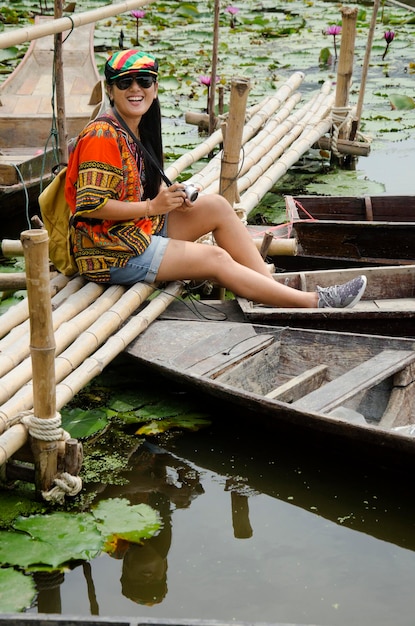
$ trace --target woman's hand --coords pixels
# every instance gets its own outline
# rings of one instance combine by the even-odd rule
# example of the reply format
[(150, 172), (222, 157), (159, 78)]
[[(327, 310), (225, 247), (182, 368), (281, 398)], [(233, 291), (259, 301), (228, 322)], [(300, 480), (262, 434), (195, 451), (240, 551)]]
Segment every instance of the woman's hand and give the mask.
[(155, 215), (166, 214), (174, 210), (186, 211), (193, 203), (189, 200), (188, 200), (182, 184), (180, 183), (174, 183), (169, 187), (165, 187), (161, 188), (157, 196), (151, 200), (151, 214)]

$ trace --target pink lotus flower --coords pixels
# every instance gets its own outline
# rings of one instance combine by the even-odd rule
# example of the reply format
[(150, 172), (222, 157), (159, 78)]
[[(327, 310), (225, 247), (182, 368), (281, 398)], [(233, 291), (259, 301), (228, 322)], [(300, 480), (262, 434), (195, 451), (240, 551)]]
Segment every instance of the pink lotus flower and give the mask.
[(326, 28), (326, 29), (325, 33), (328, 35), (332, 35), (333, 36), (333, 40), (335, 56), (335, 62), (337, 59), (337, 55), (336, 36), (341, 33), (342, 27), (338, 25), (331, 25)]
[(232, 5), (228, 5), (230, 6), (226, 7), (225, 12), (229, 13), (230, 17), (231, 15), (230, 27), (233, 28), (235, 27), (236, 22), (235, 17), (237, 13), (238, 13), (240, 9), (237, 7)]
[[(200, 84), (207, 86), (207, 106), (206, 111), (209, 111), (210, 94), (211, 86), (211, 76), (209, 75), (201, 75), (200, 74), (199, 79)], [(216, 83), (220, 82), (220, 78), (216, 77)]]
[(337, 25), (332, 25), (326, 28), (326, 34), (335, 36), (340, 34), (342, 29), (342, 27)]
[[(199, 79), (200, 84), (207, 85), (205, 86), (210, 86), (211, 82), (211, 76), (209, 75), (201, 75), (200, 74)], [(218, 83), (220, 79), (219, 77), (216, 77), (216, 83)]]
[(135, 17), (136, 23), (136, 39), (134, 43), (134, 45), (139, 45), (138, 32), (138, 30), (139, 20), (145, 17), (146, 13), (145, 11), (139, 10), (133, 10), (129, 12), (134, 19)]
[(393, 31), (386, 31), (384, 34), (384, 38), (386, 42), (386, 47), (384, 52), (382, 56), (382, 60), (384, 60), (389, 48), (390, 43), (392, 42), (395, 37), (395, 32)]

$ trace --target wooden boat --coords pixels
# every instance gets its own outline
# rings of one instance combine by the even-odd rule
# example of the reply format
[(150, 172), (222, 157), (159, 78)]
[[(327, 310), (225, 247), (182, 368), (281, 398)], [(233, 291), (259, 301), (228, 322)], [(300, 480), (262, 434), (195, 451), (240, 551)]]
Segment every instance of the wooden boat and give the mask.
[(357, 221), (402, 222), (415, 222), (415, 196), (400, 195), (346, 196), (300, 195), (296, 196), (286, 196), (287, 209), (293, 218), (326, 220)]
[(408, 264), (415, 261), (415, 198), (390, 196), (355, 199), (345, 199), (341, 197), (305, 196), (294, 197), (286, 196), (288, 221), (292, 226), (292, 235), (297, 240), (299, 254), (336, 259), (351, 259), (368, 263), (397, 264)]
[[(276, 266), (282, 271), (320, 270), (403, 264), (411, 264), (415, 262), (415, 196), (396, 196), (388, 195), (352, 197), (300, 195), (302, 196), (285, 196), (286, 212), (286, 221), (281, 224), (252, 224), (247, 227), (254, 239), (263, 238), (268, 232), (274, 236), (268, 255)], [(279, 242), (288, 237), (295, 241), (296, 253), (292, 255), (273, 253)]]
[(251, 322), (331, 330), (399, 336), (415, 337), (415, 265), (403, 265), (399, 266), (388, 266), (302, 272), (285, 272), (273, 274), (274, 280), (303, 291), (315, 291), (318, 284), (323, 287), (343, 283), (363, 273), (367, 278), (367, 287), (361, 301), (351, 309), (312, 309), (270, 308), (238, 297), (238, 302), (246, 318)]
[(415, 339), (291, 328), (226, 321), (216, 322), (158, 319), (126, 348), (126, 352), (143, 365), (190, 387), (233, 405), (237, 410), (221, 410), (221, 419), (238, 419), (238, 408), (250, 414), (258, 429), (267, 430), (279, 429), (283, 426), (301, 428), (301, 436), (306, 437), (308, 432), (331, 436), (369, 451), (402, 455), (415, 453)]
[[(43, 187), (51, 180), (52, 167), (60, 161), (50, 137), (54, 124), (56, 129), (55, 114), (52, 109), (53, 93), (53, 72), (54, 38), (50, 35), (32, 41), (22, 61), (0, 87), (0, 214), (2, 221), (2, 237), (19, 238), (22, 219), (24, 228), (28, 228), (26, 212), (28, 206), (35, 212), (41, 183)], [(94, 23), (63, 32), (62, 53), (64, 81), (66, 130), (69, 138), (76, 136), (88, 121), (99, 113), (105, 101), (104, 86), (95, 63), (94, 50)], [(38, 16), (37, 23), (54, 18)]]

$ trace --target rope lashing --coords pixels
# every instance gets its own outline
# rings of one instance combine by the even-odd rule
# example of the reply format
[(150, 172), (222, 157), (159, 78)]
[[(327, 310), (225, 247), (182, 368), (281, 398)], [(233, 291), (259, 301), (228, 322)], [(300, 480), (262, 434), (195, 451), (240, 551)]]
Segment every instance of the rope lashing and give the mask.
[(338, 149), (338, 140), (340, 132), (343, 129), (350, 127), (353, 119), (353, 115), (351, 107), (345, 106), (347, 107), (333, 107), (331, 113), (332, 125), (333, 129), (332, 131), (331, 150), (338, 158), (342, 158), (344, 155), (341, 154)]
[[(55, 417), (47, 419), (38, 418), (29, 412), (22, 416), (21, 422), (28, 430), (30, 436), (36, 439), (44, 441), (66, 441), (71, 438), (70, 434), (61, 427), (61, 417), (60, 413), (56, 413)], [(51, 501), (59, 503), (63, 503), (65, 495), (74, 496), (78, 494), (82, 488), (82, 481), (79, 476), (75, 476), (63, 471), (60, 475), (56, 476), (53, 482), (55, 486), (47, 491), (42, 491), (42, 497), (47, 501)]]
[(29, 435), (36, 439), (44, 441), (58, 441), (63, 440), (65, 441), (70, 438), (70, 434), (65, 431), (61, 428), (61, 416), (58, 412), (54, 418), (46, 419), (42, 418), (38, 418), (31, 413), (22, 416), (21, 422), (28, 428)]
[(74, 496), (80, 492), (82, 488), (82, 479), (78, 476), (74, 476), (66, 472), (64, 472), (54, 479), (55, 487), (53, 487), (48, 491), (42, 491), (42, 496), (45, 500), (60, 503), (64, 502), (65, 495)]

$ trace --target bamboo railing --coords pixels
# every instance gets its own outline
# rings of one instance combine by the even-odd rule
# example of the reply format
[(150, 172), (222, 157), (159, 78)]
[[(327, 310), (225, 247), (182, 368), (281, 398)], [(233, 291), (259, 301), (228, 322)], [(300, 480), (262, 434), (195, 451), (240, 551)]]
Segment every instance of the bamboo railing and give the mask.
[(51, 22), (39, 25), (24, 27), (0, 34), (0, 49), (27, 42), (53, 34), (57, 34), (84, 25), (88, 24), (132, 10), (145, 5), (151, 4), (155, 0), (124, 0), (124, 1), (106, 5), (99, 8), (81, 13), (71, 13), (71, 15), (52, 20)]

